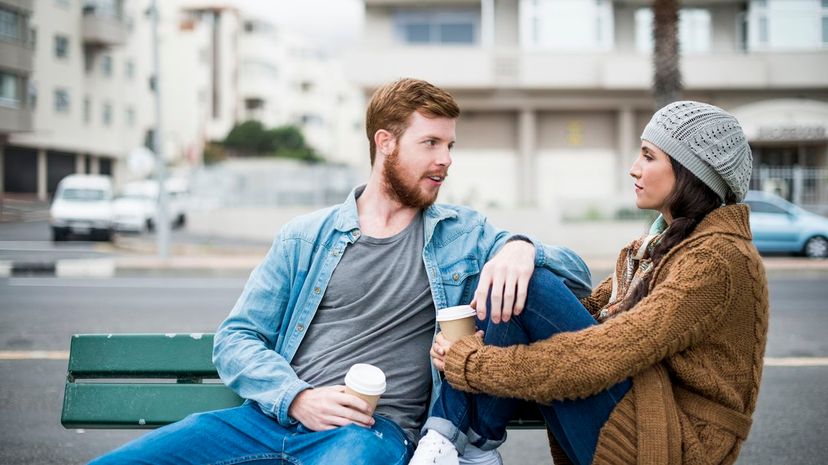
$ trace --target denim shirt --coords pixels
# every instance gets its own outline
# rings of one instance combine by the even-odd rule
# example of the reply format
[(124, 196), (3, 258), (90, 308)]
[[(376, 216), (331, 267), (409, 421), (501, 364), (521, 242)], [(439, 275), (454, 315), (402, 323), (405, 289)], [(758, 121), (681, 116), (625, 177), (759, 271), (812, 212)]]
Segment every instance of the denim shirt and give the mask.
[[(263, 411), (285, 426), (295, 423), (287, 411), (298, 392), (313, 387), (298, 378), (290, 364), (317, 309), (333, 272), (347, 247), (360, 237), (356, 199), (364, 188), (360, 187), (352, 192), (343, 204), (298, 217), (283, 227), (262, 263), (253, 271), (229, 316), (220, 325), (215, 336), (213, 361), (223, 382), (240, 396), (257, 402)], [(471, 302), (482, 267), (512, 236), (508, 232), (494, 229), (479, 212), (459, 206), (433, 205), (424, 210), (424, 249), (422, 255), (436, 309)], [(589, 270), (577, 254), (563, 247), (550, 247), (530, 239), (536, 247), (535, 265), (549, 268), (579, 297), (588, 295), (591, 288)], [(432, 401), (440, 386), (440, 374), (432, 367)]]

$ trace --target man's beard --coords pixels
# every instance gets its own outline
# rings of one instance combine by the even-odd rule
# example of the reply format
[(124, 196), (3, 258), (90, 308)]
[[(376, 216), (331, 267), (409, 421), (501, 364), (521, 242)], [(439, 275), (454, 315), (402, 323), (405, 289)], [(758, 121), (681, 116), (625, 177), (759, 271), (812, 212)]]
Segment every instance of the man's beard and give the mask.
[[(436, 200), (439, 189), (432, 195), (425, 193), (418, 185), (419, 179), (414, 180), (414, 185), (409, 185), (407, 180), (405, 174), (401, 172), (399, 165), (399, 147), (396, 147), (393, 152), (386, 157), (383, 168), (384, 181), (386, 193), (405, 207), (424, 209), (431, 206)], [(443, 177), (446, 173), (438, 173)]]

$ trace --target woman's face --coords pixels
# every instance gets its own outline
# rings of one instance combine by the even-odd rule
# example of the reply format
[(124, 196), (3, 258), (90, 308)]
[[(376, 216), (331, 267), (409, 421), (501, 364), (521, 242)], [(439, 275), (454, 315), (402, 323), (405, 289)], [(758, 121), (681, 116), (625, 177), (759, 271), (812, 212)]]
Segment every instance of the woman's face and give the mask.
[(636, 204), (638, 208), (656, 210), (662, 214), (668, 222), (671, 218), (667, 201), (675, 186), (675, 175), (668, 155), (650, 142), (642, 140), (640, 153), (630, 169), (629, 173), (635, 180), (634, 184), (636, 197)]

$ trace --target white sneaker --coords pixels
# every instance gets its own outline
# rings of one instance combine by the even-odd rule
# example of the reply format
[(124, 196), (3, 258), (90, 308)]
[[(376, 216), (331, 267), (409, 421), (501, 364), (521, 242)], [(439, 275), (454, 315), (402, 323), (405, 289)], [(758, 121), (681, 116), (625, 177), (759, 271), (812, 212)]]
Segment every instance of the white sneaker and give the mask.
[(468, 443), (463, 454), (463, 455), (459, 457), (459, 465), (503, 465), (502, 457), (497, 450), (484, 451)]
[(459, 465), (458, 454), (456, 449), (452, 443), (445, 437), (439, 433), (433, 430), (428, 430), (425, 436), (421, 438), (409, 465)]

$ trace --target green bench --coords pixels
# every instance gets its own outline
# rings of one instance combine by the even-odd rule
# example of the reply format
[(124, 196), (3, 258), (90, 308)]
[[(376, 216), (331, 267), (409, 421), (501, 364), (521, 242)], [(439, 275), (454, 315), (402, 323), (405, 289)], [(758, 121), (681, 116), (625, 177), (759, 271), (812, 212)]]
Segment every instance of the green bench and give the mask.
[[(221, 382), (212, 361), (213, 334), (183, 334), (95, 334), (73, 335), (71, 343), (61, 422), (65, 428), (142, 429), (156, 428), (179, 420), (192, 413), (239, 406), (244, 401)], [(544, 428), (542, 418), (522, 414), (510, 423), (510, 428)]]

